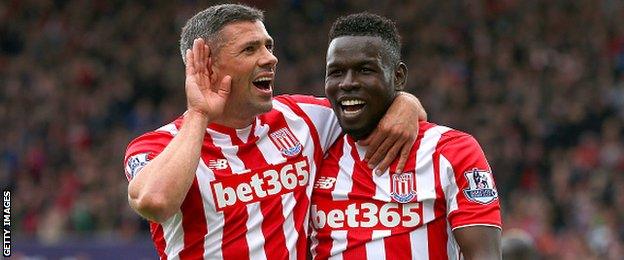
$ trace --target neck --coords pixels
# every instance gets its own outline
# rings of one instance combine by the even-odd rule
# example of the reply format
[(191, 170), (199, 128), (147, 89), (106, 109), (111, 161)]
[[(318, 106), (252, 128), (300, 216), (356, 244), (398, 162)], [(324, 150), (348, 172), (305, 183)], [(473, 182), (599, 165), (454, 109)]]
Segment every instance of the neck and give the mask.
[(224, 112), (224, 113), (220, 118), (213, 121), (210, 123), (214, 123), (228, 127), (238, 129), (244, 128), (250, 125), (254, 122), (256, 115), (244, 115), (244, 114), (240, 112), (236, 113), (229, 113), (225, 111)]

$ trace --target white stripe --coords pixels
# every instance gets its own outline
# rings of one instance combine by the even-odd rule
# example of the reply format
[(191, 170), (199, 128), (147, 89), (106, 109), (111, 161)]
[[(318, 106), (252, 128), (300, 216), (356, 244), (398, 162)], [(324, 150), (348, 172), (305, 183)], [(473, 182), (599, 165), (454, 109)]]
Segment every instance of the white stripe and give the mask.
[(231, 168), (232, 172), (237, 174), (244, 173), (245, 169), (244, 162), (236, 155), (238, 151), (238, 146), (233, 145), (230, 136), (208, 129), (208, 134), (210, 134), (213, 140), (214, 145), (221, 148), (223, 154), (228, 163)]
[(446, 226), (447, 226), (446, 230), (447, 234), (447, 253), (448, 259), (459, 259), (460, 250), (458, 245), (450, 228), (449, 229), (450, 225), (447, 218), (446, 222)]
[(410, 245), (411, 249), (412, 259), (416, 260), (429, 259), (428, 242), (429, 242), (427, 232), (427, 224), (414, 230), (409, 233), (410, 237)]
[(374, 230), (372, 233), (372, 237), (370, 241), (365, 244), (366, 250), (367, 259), (375, 260), (376, 259), (386, 259), (385, 247), (383, 238), (387, 237), (391, 235), (391, 230)]
[(255, 202), (246, 205), (247, 209), (248, 217), (246, 224), (247, 229), (246, 238), (249, 249), (249, 258), (252, 259), (260, 259), (258, 260), (266, 259), (266, 254), (264, 249), (265, 239), (262, 230), (263, 214), (261, 213), (260, 202)]
[[(317, 237), (318, 234), (314, 228), (311, 229), (310, 240), (310, 251), (312, 258), (312, 259), (316, 258), (318, 254), (316, 250), (316, 249), (319, 245), (319, 242), (316, 237)], [(306, 223), (308, 222), (303, 222)], [(308, 213), (307, 215), (309, 215)]]
[(452, 166), (450, 162), (442, 155), (440, 155), (439, 166), (439, 171), (441, 183), (442, 188), (445, 195), (446, 202), (447, 206), (447, 215), (454, 211), (458, 209), (457, 194), (458, 196), (459, 189), (456, 183), (455, 178), (454, 171)]
[(315, 126), (318, 132), (321, 145), (323, 153), (327, 151), (331, 145), (335, 142), (342, 133), (342, 130), (338, 122), (337, 118), (333, 112), (332, 108), (319, 105), (312, 104), (298, 103), (299, 107), (306, 113)]
[(216, 212), (215, 209), (216, 208), (212, 197), (212, 189), (210, 183), (211, 181), (215, 180), (214, 174), (207, 166), (204, 161), (200, 158), (196, 175), (204, 209), (204, 213), (206, 217), (208, 234), (204, 237), (204, 253), (203, 258), (206, 259), (222, 258), (222, 243), (224, 220), (223, 212)]
[(342, 259), (342, 252), (346, 250), (347, 244), (347, 231), (345, 230), (334, 230), (336, 231), (331, 231), (330, 235), (333, 241), (332, 243), (332, 247), (330, 251), (330, 255), (329, 259)]
[(455, 227), (452, 229), (453, 231), (457, 229), (462, 228), (476, 226), (481, 226), (492, 227), (497, 228), (502, 230), (502, 227), (497, 225), (485, 223), (475, 223), (471, 224), (462, 225)]
[(237, 135), (237, 137), (245, 143), (247, 143), (249, 139), (248, 138), (251, 131), (252, 125), (250, 125), (246, 127), (241, 129), (235, 129), (235, 131)]
[[(297, 247), (296, 247), (298, 236), (297, 230), (295, 226), (293, 210), (297, 202), (293, 195), (293, 192), (282, 195), (281, 198), (283, 209), (284, 220), (283, 229), (284, 235), (286, 239), (286, 247), (289, 252), (289, 259), (294, 260), (297, 258)], [(307, 226), (307, 221), (303, 223)]]
[(375, 181), (376, 187), (375, 194), (373, 197), (374, 200), (390, 202), (391, 200), (389, 186), (390, 188), (390, 174), (384, 174), (380, 176), (376, 175), (378, 174), (372, 174), (374, 183)]
[(346, 134), (343, 138), (344, 141), (343, 146), (343, 154), (339, 160), (338, 165), (340, 166), (339, 171), (336, 178), (335, 187), (331, 194), (334, 201), (347, 200), (348, 193), (352, 191), (353, 181), (352, 176), (354, 168), (355, 163), (351, 155), (351, 151), (352, 147), (349, 145)]
[(164, 131), (168, 132), (172, 135), (174, 136), (178, 133), (178, 129), (176, 128), (175, 124), (171, 123), (157, 129), (156, 131)]
[(164, 251), (168, 258), (169, 259), (179, 259), (178, 255), (184, 247), (184, 234), (182, 224), (182, 214), (179, 210), (177, 213), (161, 224), (163, 229), (163, 234), (166, 244)]
[(435, 181), (433, 163), (433, 155), (442, 134), (451, 129), (443, 126), (435, 126), (425, 132), (423, 138), (422, 138), (417, 152), (416, 165), (416, 180), (418, 201), (423, 202), (423, 224), (427, 223), (435, 218), (433, 203), (436, 197), (435, 190)]
[[(178, 211), (177, 213), (161, 224), (163, 231), (163, 236), (165, 240), (166, 245), (164, 251), (168, 258), (169, 259), (179, 259), (178, 253), (184, 248), (184, 233), (182, 225), (182, 212)], [(171, 123), (157, 129), (156, 131), (164, 131), (170, 133), (173, 137), (178, 133), (178, 129), (176, 128), (175, 124)]]

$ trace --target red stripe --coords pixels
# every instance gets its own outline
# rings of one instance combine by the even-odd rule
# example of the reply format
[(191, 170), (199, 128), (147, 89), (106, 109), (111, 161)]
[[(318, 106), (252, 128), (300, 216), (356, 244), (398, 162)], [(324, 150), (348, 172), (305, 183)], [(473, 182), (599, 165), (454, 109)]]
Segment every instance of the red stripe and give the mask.
[(347, 236), (348, 243), (346, 248), (342, 255), (344, 259), (355, 260), (359, 259), (366, 260), (367, 256), (365, 242), (371, 240), (373, 230), (361, 230), (357, 231), (348, 231)]
[[(285, 221), (283, 214), (282, 197), (279, 196), (268, 200), (264, 200), (260, 202), (260, 207), (264, 218), (262, 222), (262, 231), (265, 238), (264, 248), (267, 259), (287, 259), (289, 254), (286, 246), (285, 237), (283, 229), (283, 225)], [(243, 161), (246, 169), (262, 168), (269, 164), (265, 159), (255, 142), (245, 143), (236, 135), (230, 135), (233, 144), (239, 146), (238, 153), (238, 157)], [(251, 132), (255, 131), (252, 127)], [(276, 126), (274, 124), (269, 126)], [(268, 131), (271, 132), (273, 128)]]
[(386, 259), (412, 259), (412, 254), (411, 250), (409, 250), (411, 246), (410, 241), (410, 237), (409, 233), (394, 234), (384, 239), (384, 246), (386, 257)]
[[(347, 143), (351, 148), (351, 152), (349, 156), (355, 161), (352, 171), (352, 181), (353, 183), (351, 191), (347, 194), (349, 199), (370, 198), (374, 197), (376, 190), (376, 185), (373, 179), (373, 171), (367, 167), (367, 163), (359, 156), (355, 142), (352, 137), (347, 136)], [(368, 231), (359, 230), (355, 231), (350, 230), (347, 234), (347, 246), (342, 256), (346, 259), (358, 259), (356, 258), (366, 259), (366, 252), (365, 243), (372, 240), (372, 230)]]
[(447, 241), (446, 218), (439, 218), (432, 221), (427, 224), (428, 247), (429, 257), (430, 260), (448, 260), (447, 249)]
[(202, 201), (201, 193), (198, 184), (197, 177), (195, 177), (191, 186), (181, 206), (182, 218), (182, 225), (184, 232), (184, 248), (179, 254), (180, 259), (199, 259), (203, 257), (204, 249), (204, 238), (208, 231), (207, 228), (207, 222)]
[[(248, 214), (245, 206), (241, 204), (239, 205), (232, 206), (223, 210), (224, 221), (223, 228), (223, 235), (221, 241), (222, 247), (221, 247), (223, 259), (249, 259), (249, 247), (246, 238), (247, 229), (246, 224), (248, 218)], [(204, 162), (209, 162), (212, 160), (225, 158), (220, 148), (214, 145), (211, 135), (206, 134), (204, 141), (204, 145), (202, 153)], [(220, 170), (212, 169), (215, 175), (215, 179), (218, 180), (233, 174), (230, 167), (225, 168), (227, 169)], [(212, 157), (212, 155), (218, 155), (219, 157), (216, 156)]]
[(166, 242), (164, 238), (164, 234), (163, 229), (161, 225), (155, 222), (149, 221), (150, 226), (150, 230), (152, 235), (152, 239), (160, 259), (165, 260), (167, 259), (167, 256), (165, 252)]
[[(429, 252), (445, 252), (444, 254), (440, 254), (436, 259), (440, 259), (447, 260), (448, 258), (447, 250), (449, 239), (448, 241), (446, 214), (447, 207), (444, 192), (443, 193), (440, 177), (440, 167), (439, 163), (440, 159), (440, 150), (441, 145), (437, 145), (435, 151), (432, 156), (435, 185), (436, 199), (434, 202), (434, 213), (435, 219), (440, 219), (432, 225), (430, 224), (428, 228), (428, 233), (429, 241), (433, 241), (427, 245)], [(442, 143), (438, 141), (438, 144)]]
[[(343, 155), (343, 147), (346, 136), (338, 139), (334, 145), (329, 149), (327, 157), (323, 162), (322, 169), (318, 174), (317, 179), (323, 177), (330, 178), (336, 178), (340, 169), (340, 165), (338, 163)], [(332, 246), (333, 239), (330, 236), (331, 231), (325, 230), (319, 230), (316, 238), (319, 244), (313, 249), (316, 255), (315, 259), (325, 259), (329, 258)], [(316, 196), (323, 196), (331, 198), (331, 194), (321, 195), (319, 193), (330, 193), (335, 187), (329, 190), (315, 190), (312, 196), (313, 200), (313, 203)], [(316, 179), (315, 181), (312, 185), (316, 184)]]

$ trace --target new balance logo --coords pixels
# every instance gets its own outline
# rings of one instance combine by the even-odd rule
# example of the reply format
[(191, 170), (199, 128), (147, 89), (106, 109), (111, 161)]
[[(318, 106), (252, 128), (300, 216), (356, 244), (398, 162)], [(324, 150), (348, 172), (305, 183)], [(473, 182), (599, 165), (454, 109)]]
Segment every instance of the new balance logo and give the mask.
[(316, 181), (314, 185), (314, 188), (319, 189), (332, 189), (336, 181), (336, 178), (332, 177), (330, 177), (320, 176)]
[(218, 159), (214, 160), (210, 160), (208, 164), (208, 168), (211, 169), (222, 170), (227, 168), (228, 167), (227, 160), (225, 159)]

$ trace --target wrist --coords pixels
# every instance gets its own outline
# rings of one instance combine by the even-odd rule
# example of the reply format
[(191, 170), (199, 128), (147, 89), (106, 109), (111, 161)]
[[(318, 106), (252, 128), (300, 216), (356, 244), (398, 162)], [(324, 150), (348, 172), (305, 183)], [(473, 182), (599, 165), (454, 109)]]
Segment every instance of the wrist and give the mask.
[(210, 120), (209, 116), (205, 113), (192, 109), (188, 109), (184, 116), (186, 122), (191, 121), (195, 121), (200, 122), (204, 125), (207, 125)]

